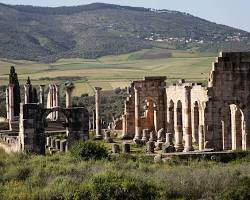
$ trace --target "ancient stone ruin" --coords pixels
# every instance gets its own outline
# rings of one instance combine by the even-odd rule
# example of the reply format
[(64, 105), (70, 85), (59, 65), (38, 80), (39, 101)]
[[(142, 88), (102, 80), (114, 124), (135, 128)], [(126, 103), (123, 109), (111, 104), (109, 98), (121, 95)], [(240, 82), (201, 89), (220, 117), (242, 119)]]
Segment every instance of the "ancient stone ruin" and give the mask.
[[(72, 107), (72, 103), (71, 97), (74, 86), (71, 82), (65, 85), (66, 99), (66, 108), (60, 107), (59, 98), (59, 85), (49, 85), (47, 99), (47, 107), (45, 103), (45, 90), (44, 92), (45, 85), (40, 85), (39, 98), (39, 102), (35, 103), (31, 102), (29, 97), (31, 84), (24, 85), (24, 102), (20, 103), (20, 113), (18, 118), (14, 116), (14, 96), (13, 90), (14, 86), (11, 82), (6, 90), (6, 102), (7, 118), (9, 122), (9, 130), (5, 131), (0, 131), (0, 146), (8, 152), (33, 152), (39, 154), (45, 154), (46, 147), (60, 151), (67, 151), (68, 147), (76, 141), (80, 140), (84, 141), (88, 139), (89, 135), (89, 115), (87, 109), (84, 107)], [(54, 138), (52, 133), (54, 133), (58, 131), (65, 134), (64, 138), (60, 139)], [(63, 124), (57, 123), (62, 116), (65, 118), (65, 123)]]
[(194, 144), (198, 144), (199, 150), (212, 149), (219, 151), (226, 150), (245, 150), (250, 149), (250, 71), (250, 52), (230, 52), (226, 53), (221, 53), (213, 65), (212, 70), (209, 75), (208, 86), (204, 86), (199, 83), (186, 83), (182, 80), (175, 84), (165, 88), (165, 83), (166, 77), (145, 77), (144, 80), (132, 82), (128, 90), (128, 96), (124, 107), (122, 134), (123, 138), (130, 138), (136, 141), (144, 141), (148, 138), (153, 138), (150, 140), (157, 140), (157, 132), (162, 128), (166, 134), (168, 143), (173, 141), (176, 151), (184, 151), (188, 152), (194, 150)]
[[(138, 144), (142, 144), (147, 146), (146, 150), (149, 154), (161, 149), (163, 153), (180, 152), (205, 151), (250, 150), (250, 145), (250, 52), (230, 52), (221, 54), (213, 64), (209, 77), (207, 87), (200, 83), (189, 83), (182, 79), (176, 84), (166, 87), (166, 76), (150, 77), (145, 77), (144, 80), (133, 81), (127, 90), (128, 96), (124, 104), (124, 113), (120, 119), (114, 119), (104, 131), (101, 115), (101, 87), (95, 87), (95, 110), (92, 115), (92, 123), (89, 119), (88, 111), (83, 107), (72, 107), (72, 92), (75, 86), (71, 83), (65, 84), (66, 100), (66, 108), (60, 107), (59, 85), (50, 85), (48, 89), (47, 104), (45, 104), (45, 85), (40, 85), (39, 102), (31, 102), (29, 97), (30, 85), (25, 85), (25, 99), (20, 105), (20, 115), (16, 116), (14, 110), (14, 98), (13, 91), (16, 86), (14, 81), (10, 82), (6, 91), (6, 102), (7, 118), (9, 122), (9, 131), (0, 131), (0, 146), (9, 151), (35, 152), (41, 154), (45, 154), (45, 148), (67, 151), (68, 147), (76, 141), (88, 139), (90, 125), (95, 132), (95, 139), (103, 139), (110, 143), (114, 142), (111, 136), (112, 131), (119, 133), (122, 139), (130, 140)], [(54, 138), (50, 134), (60, 129), (56, 124), (63, 116), (65, 120), (65, 137), (61, 139)], [(112, 144), (112, 151), (117, 154), (120, 150), (120, 144)], [(130, 152), (130, 147), (127, 140), (122, 148), (125, 153)], [(49, 123), (45, 120), (49, 118)], [(50, 130), (45, 131), (46, 127)]]

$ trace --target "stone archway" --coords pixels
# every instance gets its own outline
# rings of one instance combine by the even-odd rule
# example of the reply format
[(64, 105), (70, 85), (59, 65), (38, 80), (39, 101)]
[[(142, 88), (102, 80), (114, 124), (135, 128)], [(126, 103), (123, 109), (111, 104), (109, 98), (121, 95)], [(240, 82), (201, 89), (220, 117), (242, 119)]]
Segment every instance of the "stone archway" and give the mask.
[(232, 139), (231, 122), (231, 114), (230, 107), (231, 106), (228, 105), (224, 106), (224, 109), (222, 109), (222, 121), (221, 119), (222, 126), (222, 130), (223, 150), (231, 150), (232, 148)]
[(21, 108), (19, 125), (20, 129), (19, 131), (20, 149), (21, 151), (30, 152), (34, 152), (40, 154), (45, 154), (45, 141), (46, 139), (44, 122), (45, 122), (47, 116), (52, 112), (58, 111), (64, 114), (67, 120), (67, 129), (68, 133), (67, 138), (67, 142), (69, 146), (78, 140), (87, 140), (89, 136), (88, 137), (89, 127), (89, 115), (87, 109), (83, 107), (78, 107), (64, 108), (56, 107), (48, 109), (43, 108), (42, 104), (21, 104)]

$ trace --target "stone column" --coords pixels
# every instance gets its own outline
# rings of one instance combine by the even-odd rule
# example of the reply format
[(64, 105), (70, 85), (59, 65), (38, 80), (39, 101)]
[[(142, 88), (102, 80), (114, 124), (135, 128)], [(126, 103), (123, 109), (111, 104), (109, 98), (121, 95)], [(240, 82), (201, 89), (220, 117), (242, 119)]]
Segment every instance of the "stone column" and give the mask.
[(193, 151), (192, 141), (192, 137), (191, 120), (191, 87), (187, 87), (189, 86), (185, 87), (185, 97), (183, 105), (183, 132), (185, 141), (185, 145), (184, 152)]
[(13, 92), (14, 86), (13, 84), (9, 84), (9, 126), (11, 131), (12, 129), (11, 121), (12, 123), (14, 120), (14, 94)]
[[(60, 93), (59, 85), (55, 85), (55, 107), (59, 107), (60, 94), (59, 91)], [(59, 118), (59, 113), (57, 110), (55, 113), (55, 120), (58, 120)]]
[(101, 125), (102, 127), (101, 123), (100, 110), (101, 99), (100, 101), (100, 91), (103, 89), (99, 87), (95, 87), (95, 95), (96, 111), (96, 139), (100, 139), (102, 138), (101, 131)]
[(45, 85), (40, 85), (39, 88), (40, 92), (39, 95), (39, 99), (40, 105), (41, 103), (44, 108), (45, 104), (45, 98), (44, 91)]
[(66, 93), (66, 108), (68, 108), (72, 107), (72, 93), (75, 87), (74, 87), (73, 83), (66, 85), (65, 89)]
[(25, 98), (24, 103), (26, 104), (30, 103), (29, 100), (29, 89), (30, 85), (26, 84), (24, 86), (25, 91), (24, 96), (25, 94), (24, 100)]
[(154, 105), (154, 126), (156, 134), (158, 131), (158, 119), (157, 118), (158, 114), (157, 111), (158, 113), (157, 107), (158, 106)]
[(93, 111), (92, 114), (92, 118), (93, 128), (91, 129), (95, 130), (96, 129), (95, 120), (95, 111)]
[(198, 136), (199, 146), (199, 150), (203, 150), (205, 148), (205, 144), (206, 128), (205, 115), (206, 103), (204, 103), (200, 105), (199, 110), (199, 125)]
[(178, 125), (178, 118), (177, 105), (174, 109), (174, 127), (175, 131), (174, 129), (175, 135), (175, 145), (176, 151), (181, 152), (179, 151), (183, 151), (184, 147), (183, 149), (182, 137), (183, 133), (182, 126), (180, 125)]
[(236, 120), (236, 116), (237, 106), (235, 105), (230, 105), (231, 113), (231, 123), (232, 139), (232, 150), (237, 150), (237, 131)]
[(6, 88), (6, 118), (9, 119), (9, 90), (10, 89)]
[(136, 88), (136, 87), (134, 88), (135, 94), (135, 135), (134, 140), (139, 140), (140, 138), (140, 99), (139, 94), (140, 88)]

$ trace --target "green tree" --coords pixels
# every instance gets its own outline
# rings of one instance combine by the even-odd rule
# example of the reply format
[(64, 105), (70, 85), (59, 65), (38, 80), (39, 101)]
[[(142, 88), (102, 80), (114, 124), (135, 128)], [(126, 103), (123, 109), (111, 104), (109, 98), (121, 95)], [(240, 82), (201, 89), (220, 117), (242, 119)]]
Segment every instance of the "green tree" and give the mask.
[(26, 83), (26, 85), (29, 85), (29, 102), (32, 103), (33, 101), (33, 91), (31, 82), (30, 77), (28, 77)]
[(14, 116), (19, 116), (20, 110), (20, 104), (21, 100), (20, 93), (20, 87), (17, 74), (15, 71), (15, 67), (13, 66), (11, 66), (10, 70), (9, 79), (9, 83), (14, 85), (13, 91), (14, 95)]

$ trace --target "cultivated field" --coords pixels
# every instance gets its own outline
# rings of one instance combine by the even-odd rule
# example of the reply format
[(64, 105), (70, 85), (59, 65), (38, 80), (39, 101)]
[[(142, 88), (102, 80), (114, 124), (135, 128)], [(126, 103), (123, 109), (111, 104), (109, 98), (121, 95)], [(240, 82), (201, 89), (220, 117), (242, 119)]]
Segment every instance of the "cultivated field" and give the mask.
[(172, 83), (179, 79), (185, 79), (189, 81), (204, 82), (207, 80), (208, 74), (211, 69), (211, 64), (215, 59), (216, 55), (212, 54), (203, 54), (194, 52), (180, 51), (173, 51), (158, 49), (151, 50), (143, 50), (138, 52), (117, 56), (107, 56), (97, 59), (90, 60), (82, 59), (63, 59), (59, 60), (55, 63), (47, 64), (39, 63), (28, 61), (14, 61), (2, 59), (0, 61), (0, 84), (3, 85), (7, 84), (8, 80), (9, 66), (14, 65), (18, 74), (21, 84), (24, 83), (28, 76), (30, 75), (33, 85), (41, 84), (58, 83), (62, 84), (68, 80), (72, 80), (77, 85), (74, 95), (79, 96), (84, 93), (88, 93), (92, 96), (95, 86), (100, 86), (105, 90), (110, 90), (119, 87), (126, 87), (132, 81), (136, 79), (140, 79), (146, 76), (152, 76), (163, 75), (168, 77), (167, 83)]

